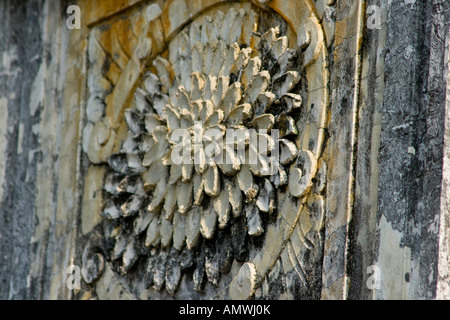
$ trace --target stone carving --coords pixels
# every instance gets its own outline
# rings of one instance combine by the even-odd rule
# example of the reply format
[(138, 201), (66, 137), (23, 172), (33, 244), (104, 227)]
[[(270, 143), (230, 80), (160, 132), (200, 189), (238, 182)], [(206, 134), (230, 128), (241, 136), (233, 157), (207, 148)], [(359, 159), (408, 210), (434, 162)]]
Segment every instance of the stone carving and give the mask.
[[(194, 289), (200, 292), (207, 281), (218, 287), (222, 275), (229, 274), (233, 264), (246, 262), (230, 285), (229, 296), (233, 298), (249, 298), (277, 260), (293, 233), (299, 242), (289, 246), (289, 259), (296, 261), (304, 248), (311, 250), (322, 245), (319, 233), (323, 223), (323, 192), (326, 180), (324, 162), (318, 163), (324, 141), (326, 76), (322, 34), (314, 19), (306, 19), (297, 29), (297, 36), (282, 18), (277, 19), (278, 26), (267, 26), (253, 9), (231, 8), (200, 16), (180, 30), (168, 44), (167, 50), (153, 59), (134, 92), (134, 102), (123, 110), (128, 133), (119, 150), (115, 148), (119, 134), (110, 128), (119, 125), (97, 119), (95, 110), (104, 108), (102, 100), (91, 102), (89, 119), (99, 120), (92, 127), (91, 135), (97, 137), (94, 142), (86, 142), (86, 150), (92, 163), (108, 162), (104, 185), (104, 205), (101, 214), (110, 223), (103, 233), (111, 248), (110, 261), (115, 263), (123, 274), (127, 274), (137, 262), (147, 264), (147, 285), (159, 290), (164, 288), (174, 296), (184, 273), (191, 275)], [(253, 133), (257, 140), (247, 139), (241, 143), (226, 143), (226, 134), (230, 129)], [(174, 162), (174, 155), (179, 155), (180, 147), (194, 146), (183, 157), (183, 163)], [(262, 154), (255, 150), (255, 140), (269, 146), (269, 153)], [(172, 135), (180, 129), (190, 134), (182, 143)], [(300, 278), (308, 285), (304, 272), (296, 270)], [(256, 162), (249, 163), (249, 154), (256, 154)], [(205, 152), (215, 146), (213, 157)], [(259, 241), (266, 244), (260, 250), (255, 243)], [(243, 149), (244, 159), (238, 157), (239, 151)], [(196, 134), (204, 138), (196, 141)]]

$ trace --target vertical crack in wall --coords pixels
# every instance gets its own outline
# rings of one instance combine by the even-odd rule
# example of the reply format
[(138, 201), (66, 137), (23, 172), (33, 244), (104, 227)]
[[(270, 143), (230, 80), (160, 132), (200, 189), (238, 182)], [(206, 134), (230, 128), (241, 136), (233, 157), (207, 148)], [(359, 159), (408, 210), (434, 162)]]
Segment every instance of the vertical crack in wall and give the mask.
[(353, 97), (351, 130), (350, 171), (350, 175), (347, 199), (347, 213), (346, 234), (347, 234), (345, 246), (345, 276), (343, 292), (344, 299), (348, 299), (350, 281), (348, 268), (351, 256), (349, 253), (350, 249), (350, 241), (352, 240), (350, 236), (354, 209), (356, 174), (357, 166), (356, 166), (358, 154), (358, 141), (359, 127), (358, 122), (360, 107), (360, 95), (361, 83), (362, 63), (364, 26), (365, 6), (365, 1), (360, 1), (358, 8), (357, 32), (355, 40), (356, 42), (355, 70), (354, 71), (354, 90)]

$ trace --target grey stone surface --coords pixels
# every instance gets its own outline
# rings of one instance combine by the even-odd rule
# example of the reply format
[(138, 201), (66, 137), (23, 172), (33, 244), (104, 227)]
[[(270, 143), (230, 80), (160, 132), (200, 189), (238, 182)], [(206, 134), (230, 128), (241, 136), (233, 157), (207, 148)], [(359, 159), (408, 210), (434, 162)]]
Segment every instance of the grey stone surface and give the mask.
[[(38, 145), (38, 137), (32, 130), (33, 126), (38, 125), (41, 120), (42, 106), (39, 101), (33, 101), (31, 94), (36, 76), (43, 61), (52, 58), (45, 51), (40, 27), (44, 17), (44, 1), (1, 1), (0, 6), (0, 53), (3, 62), (0, 66), (0, 94), (7, 102), (7, 127), (6, 136), (7, 146), (2, 157), (5, 162), (5, 172), (3, 184), (4, 191), (0, 204), (0, 299), (20, 299), (36, 297), (37, 292), (33, 292), (27, 283), (33, 249), (30, 243), (36, 221), (35, 214), (34, 200), (36, 196), (36, 170), (43, 157)], [(34, 112), (30, 115), (30, 105), (34, 105)], [(35, 282), (34, 288), (38, 288), (40, 284)]]
[(443, 143), (446, 93), (445, 61), (446, 39), (449, 31), (450, 5), (446, 0), (409, 3), (393, 2), (388, 5), (388, 22), (386, 46), (385, 92), (382, 110), (382, 121), (381, 142), (379, 158), (380, 166), (379, 191), (379, 217), (384, 216), (394, 229), (401, 233), (400, 247), (411, 247), (411, 269), (405, 271), (405, 279), (410, 279), (410, 290), (405, 298), (420, 299), (431, 299), (436, 297), (438, 246), (437, 226), (440, 214), (440, 198), (442, 175)]

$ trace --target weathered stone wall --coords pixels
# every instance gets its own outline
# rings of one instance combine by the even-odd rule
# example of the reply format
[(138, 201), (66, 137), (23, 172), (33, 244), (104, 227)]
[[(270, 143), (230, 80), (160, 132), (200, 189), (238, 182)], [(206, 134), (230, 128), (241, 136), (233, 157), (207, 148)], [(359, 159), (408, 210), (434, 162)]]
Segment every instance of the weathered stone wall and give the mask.
[(1, 61), (0, 68), (0, 106), (1, 110), (0, 139), (1, 150), (0, 163), (0, 210), (1, 224), (0, 259), (1, 299), (36, 299), (44, 297), (44, 288), (49, 288), (47, 279), (51, 277), (50, 267), (53, 259), (47, 255), (55, 241), (51, 235), (50, 222), (54, 215), (56, 207), (55, 199), (61, 129), (61, 94), (65, 85), (61, 79), (65, 69), (65, 45), (62, 39), (62, 5), (45, 1), (1, 1), (0, 6)]
[[(7, 0), (0, 3), (0, 83), (0, 299), (8, 299), (348, 299), (449, 299), (448, 156), (448, 89), (447, 80), (450, 10), (448, 1), (324, 0), (221, 1), (217, 0), (137, 0), (56, 2), (41, 0), (17, 1)], [(180, 126), (195, 130), (194, 119), (207, 127), (281, 129), (281, 171), (274, 175), (262, 173), (261, 166), (212, 163), (180, 166), (170, 161), (170, 133)], [(74, 4), (81, 8), (81, 29), (68, 30), (66, 6)], [(80, 267), (80, 288), (69, 289), (67, 267)], [(373, 17), (373, 5), (381, 21), (378, 29), (368, 23)], [(380, 286), (373, 288), (373, 265), (380, 274)]]

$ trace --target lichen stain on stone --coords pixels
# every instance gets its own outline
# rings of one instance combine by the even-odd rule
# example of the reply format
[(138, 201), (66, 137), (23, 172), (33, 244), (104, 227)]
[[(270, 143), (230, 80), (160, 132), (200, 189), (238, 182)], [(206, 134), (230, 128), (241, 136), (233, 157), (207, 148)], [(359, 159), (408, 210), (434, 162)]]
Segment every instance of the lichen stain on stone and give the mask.
[(402, 233), (393, 229), (391, 224), (387, 221), (385, 216), (382, 216), (379, 223), (380, 239), (378, 262), (374, 264), (380, 267), (381, 277), (381, 290), (375, 290), (376, 299), (408, 299), (409, 285), (405, 280), (405, 273), (411, 273), (411, 249), (408, 247), (401, 247), (401, 243)]

